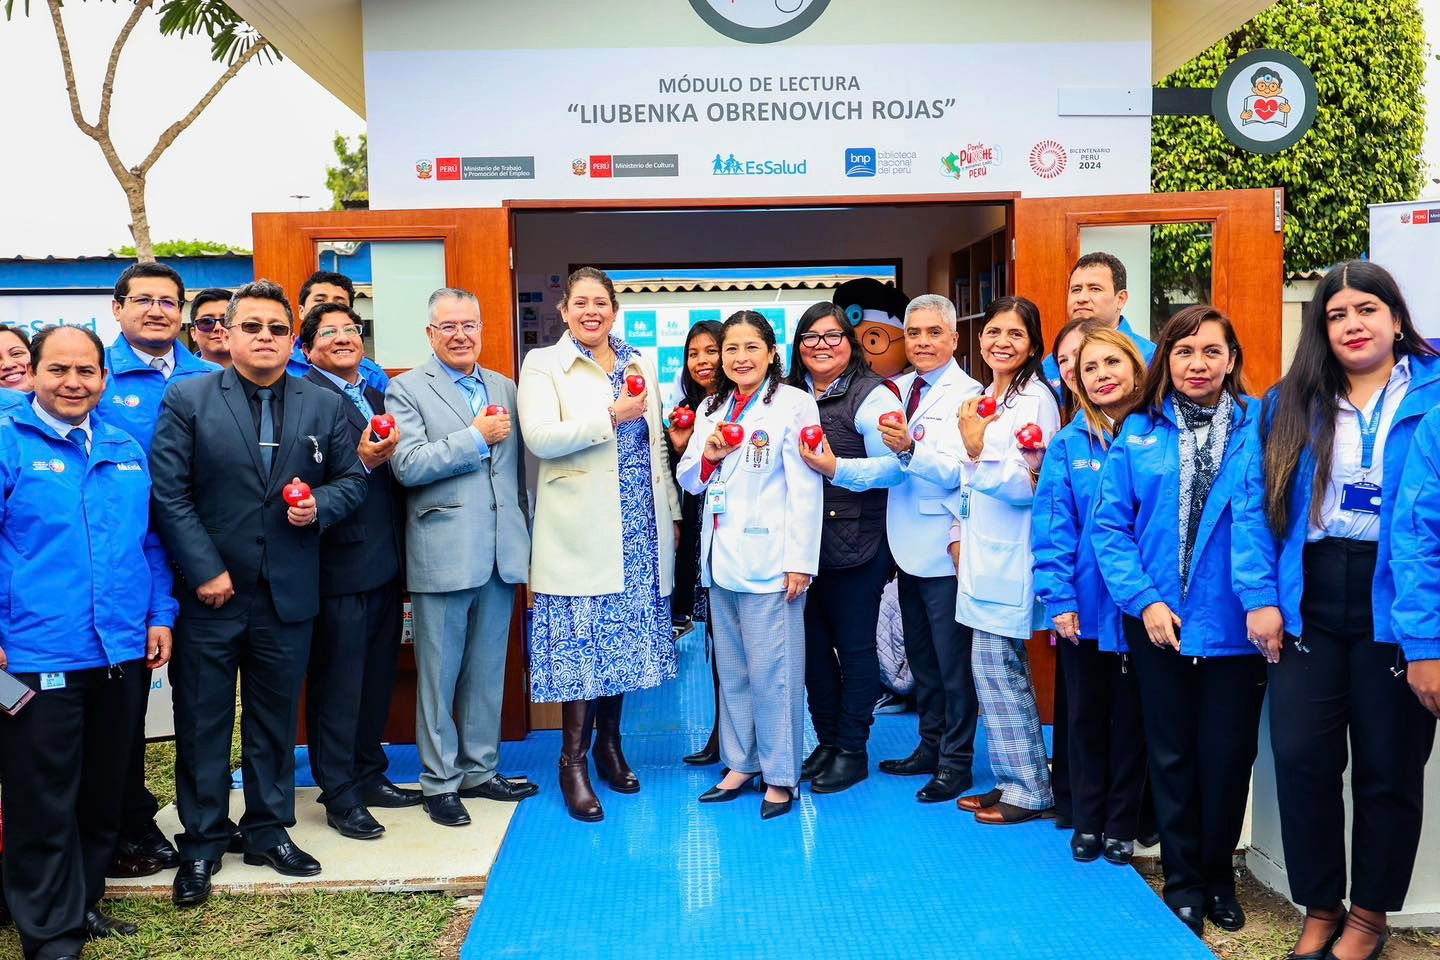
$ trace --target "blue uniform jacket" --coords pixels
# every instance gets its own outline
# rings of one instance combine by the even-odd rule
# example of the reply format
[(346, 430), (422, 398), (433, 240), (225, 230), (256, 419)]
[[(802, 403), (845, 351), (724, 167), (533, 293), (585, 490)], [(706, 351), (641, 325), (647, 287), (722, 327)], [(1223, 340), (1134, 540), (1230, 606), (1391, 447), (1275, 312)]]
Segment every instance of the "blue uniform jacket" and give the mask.
[(137, 442), (118, 429), (91, 418), (93, 437), (90, 458), (72, 441), (59, 437), (28, 408), (14, 410), (0, 426), (0, 483), (3, 487), (3, 528), (0, 532), (0, 644), (6, 652), (11, 673), (62, 672), (125, 663), (145, 656), (148, 626), (173, 626), (178, 606), (171, 594), (172, 578), (160, 541), (149, 525), (150, 477), (145, 453)]
[(1109, 592), (1123, 612), (1138, 619), (1151, 603), (1165, 602), (1180, 619), (1181, 654), (1198, 658), (1259, 653), (1247, 639), (1245, 611), (1264, 604), (1247, 605), (1233, 588), (1233, 570), (1252, 570), (1262, 564), (1263, 517), (1236, 517), (1235, 508), (1258, 435), (1254, 425), (1259, 404), (1247, 397), (1245, 407), (1237, 403), (1227, 449), (1206, 505), (1193, 549), (1189, 594), (1182, 603), (1179, 565), (1180, 430), (1172, 402), (1167, 401), (1161, 417), (1142, 410), (1128, 415), (1104, 465), (1094, 519), (1093, 546)]
[[(1398, 490), (1390, 533), (1390, 570), (1393, 576), (1392, 639), (1400, 644), (1408, 661), (1440, 659), (1440, 564), (1440, 407), (1434, 407), (1414, 429)], [(1382, 506), (1390, 497), (1387, 484), (1382, 495)]]
[[(1408, 359), (1411, 379), (1385, 440), (1377, 562), (1372, 589), (1375, 641), (1385, 643), (1397, 643), (1397, 630), (1391, 612), (1397, 597), (1393, 563), (1402, 554), (1392, 543), (1392, 527), (1399, 503), (1406, 495), (1403, 476), (1417, 428), (1427, 413), (1440, 405), (1440, 357), (1412, 356)], [(1315, 465), (1314, 453), (1308, 448), (1301, 455), (1290, 499), (1289, 526), (1282, 540), (1271, 539), (1263, 556), (1267, 563), (1254, 571), (1254, 578), (1236, 582), (1245, 590), (1265, 591), (1270, 603), (1280, 607), (1288, 634), (1303, 636), (1304, 627), (1300, 611), (1304, 582), (1303, 554), (1308, 533)], [(1263, 507), (1264, 485), (1262, 457), (1255, 456), (1247, 486), (1250, 499)], [(1276, 388), (1266, 395), (1260, 429), (1268, 433), (1278, 395)]]
[(30, 400), (30, 395), (18, 391), (0, 387), (0, 416), (10, 415), (16, 409), (29, 406)]
[(174, 345), (175, 368), (168, 380), (157, 371), (142, 363), (121, 334), (105, 351), (107, 382), (104, 394), (92, 417), (117, 427), (138, 441), (148, 456), (163, 395), (168, 385), (192, 377), (217, 372), (223, 368), (193, 354), (177, 341)]
[(1065, 613), (1078, 613), (1081, 638), (1097, 641), (1099, 649), (1106, 652), (1127, 652), (1119, 612), (1106, 587), (1093, 549), (1093, 509), (1100, 483), (1101, 470), (1107, 451), (1090, 430), (1082, 412), (1053, 437), (1043, 464), (1032, 509), (1032, 542), (1037, 596), (1043, 601), (1049, 618)]
[[(1156, 347), (1154, 343), (1134, 331), (1129, 324), (1126, 318), (1122, 315), (1116, 329), (1131, 340), (1139, 350), (1144, 361), (1148, 364), (1155, 353)], [(1043, 374), (1046, 380), (1057, 393), (1062, 393), (1063, 383), (1054, 354), (1045, 356), (1043, 363)]]
[[(390, 378), (379, 364), (368, 356), (363, 356), (359, 370), (363, 382), (384, 394), (390, 382)], [(311, 367), (297, 338), (291, 357), (287, 364), (287, 373), (298, 378), (304, 378)]]

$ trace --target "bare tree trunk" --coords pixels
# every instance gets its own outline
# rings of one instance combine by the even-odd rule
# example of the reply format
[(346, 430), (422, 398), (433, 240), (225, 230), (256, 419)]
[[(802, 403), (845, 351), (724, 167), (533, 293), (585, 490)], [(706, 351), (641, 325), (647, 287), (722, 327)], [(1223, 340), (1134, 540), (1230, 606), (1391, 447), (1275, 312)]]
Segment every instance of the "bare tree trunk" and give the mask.
[(101, 89), (101, 100), (96, 120), (93, 124), (86, 121), (81, 108), (70, 49), (61, 14), (61, 0), (49, 0), (48, 6), (61, 57), (72, 116), (78, 129), (96, 142), (107, 164), (126, 197), (131, 221), (129, 226), (140, 263), (155, 260), (146, 203), (146, 182), (149, 171), (168, 147), (192, 124), (226, 84), (248, 63), (268, 47), (268, 42), (262, 39), (253, 44), (231, 64), (187, 113), (162, 131), (153, 147), (138, 165), (127, 168), (115, 149), (109, 124), (115, 77), (121, 52), (144, 13), (153, 7), (155, 0), (135, 0), (134, 8), (117, 36), (110, 53)]

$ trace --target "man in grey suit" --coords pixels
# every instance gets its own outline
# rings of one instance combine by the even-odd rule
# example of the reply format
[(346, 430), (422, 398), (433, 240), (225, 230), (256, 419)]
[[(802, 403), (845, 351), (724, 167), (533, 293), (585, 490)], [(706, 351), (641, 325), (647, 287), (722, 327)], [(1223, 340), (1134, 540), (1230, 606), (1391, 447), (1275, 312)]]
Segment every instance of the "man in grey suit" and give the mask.
[(507, 779), (497, 771), (505, 659), (516, 588), (527, 580), (530, 546), (522, 445), (511, 418), (517, 389), (510, 379), (478, 366), (482, 322), (478, 300), (468, 291), (443, 287), (429, 297), (427, 334), (435, 356), (392, 382), (386, 394), (387, 410), (395, 417), (401, 438), (390, 467), (407, 494), (405, 520), (406, 574), (413, 612), (418, 691), (416, 740), (423, 769), (420, 781), (427, 814), (441, 825), (462, 826), (471, 822), (460, 797), (515, 801), (538, 792), (535, 784)]

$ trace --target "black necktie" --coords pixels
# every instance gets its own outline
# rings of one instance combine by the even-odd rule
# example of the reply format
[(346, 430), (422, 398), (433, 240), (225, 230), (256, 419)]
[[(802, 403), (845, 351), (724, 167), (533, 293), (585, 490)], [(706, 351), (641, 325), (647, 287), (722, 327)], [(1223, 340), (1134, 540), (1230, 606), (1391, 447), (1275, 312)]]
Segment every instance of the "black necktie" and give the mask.
[(274, 445), (273, 447), (274, 430), (272, 401), (274, 394), (271, 388), (258, 388), (257, 393), (260, 403), (260, 414), (259, 437), (263, 468), (267, 479), (272, 468)]
[(917, 375), (910, 387), (906, 407), (905, 414), (907, 422), (913, 417), (918, 407), (920, 401), (921, 393), (927, 385), (924, 379)]

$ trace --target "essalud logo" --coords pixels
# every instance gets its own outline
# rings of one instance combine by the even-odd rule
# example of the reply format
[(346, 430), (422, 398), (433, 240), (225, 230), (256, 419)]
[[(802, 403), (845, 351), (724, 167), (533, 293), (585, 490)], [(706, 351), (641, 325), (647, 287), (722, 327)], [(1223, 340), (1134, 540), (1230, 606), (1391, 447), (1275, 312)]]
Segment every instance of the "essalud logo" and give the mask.
[(738, 160), (733, 152), (726, 154), (718, 151), (711, 162), (713, 176), (763, 176), (786, 175), (806, 175), (808, 171), (808, 161), (803, 159), (798, 161), (786, 160)]
[(771, 43), (789, 39), (807, 29), (825, 12), (830, 0), (689, 0), (693, 10), (709, 26), (726, 37), (748, 43)]

